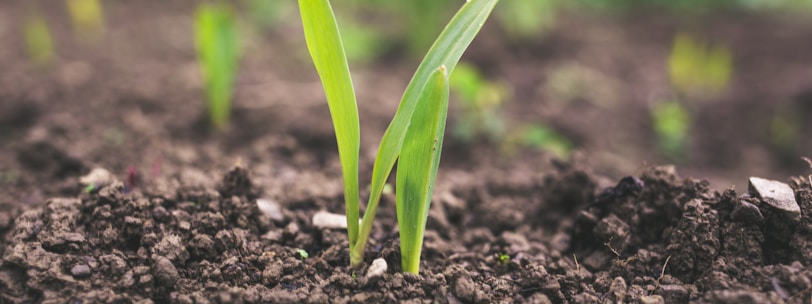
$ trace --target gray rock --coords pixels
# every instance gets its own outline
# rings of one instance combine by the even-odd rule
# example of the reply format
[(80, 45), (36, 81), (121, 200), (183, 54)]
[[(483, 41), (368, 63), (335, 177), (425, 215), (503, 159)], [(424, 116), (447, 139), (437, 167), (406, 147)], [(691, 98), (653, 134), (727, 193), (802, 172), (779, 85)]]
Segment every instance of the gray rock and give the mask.
[(365, 285), (371, 284), (375, 282), (381, 278), (386, 272), (388, 268), (386, 261), (382, 258), (378, 258), (373, 261), (369, 268), (365, 277)]
[(89, 277), (92, 273), (92, 272), (89, 266), (85, 264), (77, 264), (71, 268), (71, 274), (76, 278), (84, 278)]
[(105, 169), (101, 168), (94, 168), (90, 173), (84, 176), (80, 177), (80, 182), (83, 187), (92, 186), (97, 189), (104, 187), (113, 183), (117, 181), (115, 177), (111, 173)]
[[(312, 218), (312, 222), (313, 226), (323, 229), (347, 229), (347, 218), (345, 215), (332, 213), (324, 211), (319, 211), (314, 214)], [(359, 224), (361, 221), (359, 218)]]
[(731, 214), (731, 219), (735, 221), (751, 224), (759, 224), (763, 223), (765, 219), (759, 208), (755, 205), (749, 202), (742, 200), (735, 206)]
[(260, 211), (271, 219), (278, 222), (282, 222), (284, 219), (284, 217), (281, 206), (275, 201), (268, 199), (257, 199), (257, 205)]
[(768, 205), (787, 214), (790, 220), (796, 221), (800, 219), (801, 211), (795, 197), (794, 191), (786, 184), (781, 182), (764, 179), (756, 177), (751, 177), (749, 180), (749, 190), (751, 194), (760, 198)]

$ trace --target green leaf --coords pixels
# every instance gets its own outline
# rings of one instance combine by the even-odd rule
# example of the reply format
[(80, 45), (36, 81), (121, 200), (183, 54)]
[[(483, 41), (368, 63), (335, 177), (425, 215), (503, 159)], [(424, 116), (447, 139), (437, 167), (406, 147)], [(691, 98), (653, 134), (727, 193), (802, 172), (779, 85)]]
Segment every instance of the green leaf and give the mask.
[[(346, 210), (350, 248), (354, 247), (358, 241), (359, 221), (358, 167), (360, 140), (360, 130), (356, 99), (344, 49), (333, 10), (328, 0), (299, 0), (300, 11), (307, 45), (317, 71), (321, 79), (324, 89), (334, 126), (343, 173)], [(353, 265), (360, 263), (360, 259), (351, 259)]]
[(468, 47), (487, 19), (498, 0), (473, 0), (464, 4), (437, 39), (420, 65), (405, 91), (395, 115), (384, 135), (381, 142), (373, 169), (370, 197), (363, 219), (359, 233), (358, 241), (351, 250), (351, 261), (360, 261), (372, 224), (380, 198), (382, 190), (399, 154), (414, 111), (429, 80), (430, 74), (440, 66), (445, 66), (448, 74), (452, 73), (463, 53)]
[(445, 67), (443, 65), (433, 73), (429, 79), (425, 90), (418, 100), (418, 106), (413, 114), (411, 123), (406, 133), (406, 138), (402, 148), (398, 164), (396, 187), (397, 214), (400, 233), (402, 264), (403, 270), (411, 273), (418, 274), (420, 257), (426, 223), (429, 212), (432, 194), (440, 159), (448, 108), (448, 101), (449, 89)]
[(43, 66), (52, 62), (54, 58), (54, 51), (52, 35), (45, 18), (41, 14), (37, 13), (32, 15), (27, 16), (25, 20), (24, 31), (24, 35), (29, 58), (34, 63), (40, 66)]
[(197, 10), (195, 18), (195, 26), (196, 44), (199, 60), (203, 74), (210, 121), (217, 128), (223, 128), (228, 122), (230, 114), (233, 85), (237, 69), (239, 54), (239, 47), (236, 24), (233, 11), (230, 6), (221, 3), (215, 4), (209, 4), (203, 3)]

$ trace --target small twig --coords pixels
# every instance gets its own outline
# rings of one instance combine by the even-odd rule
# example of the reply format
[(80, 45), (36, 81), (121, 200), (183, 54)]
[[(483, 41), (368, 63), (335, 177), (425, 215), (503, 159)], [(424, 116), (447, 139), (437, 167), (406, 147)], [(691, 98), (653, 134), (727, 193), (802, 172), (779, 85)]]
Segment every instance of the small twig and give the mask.
[(611, 242), (613, 241), (614, 237), (615, 236), (611, 236), (608, 241), (603, 244), (608, 248), (618, 257), (620, 257), (621, 256), (617, 250), (612, 247)]
[(577, 257), (574, 253), (573, 256), (576, 268), (576, 272), (580, 273), (580, 267), (579, 263), (577, 259)]
[(665, 261), (663, 266), (661, 270), (660, 276), (657, 278), (656, 283), (654, 290), (652, 290), (652, 293), (656, 290), (660, 288), (660, 282), (663, 277), (667, 266), (670, 260), (671, 256), (668, 256)]

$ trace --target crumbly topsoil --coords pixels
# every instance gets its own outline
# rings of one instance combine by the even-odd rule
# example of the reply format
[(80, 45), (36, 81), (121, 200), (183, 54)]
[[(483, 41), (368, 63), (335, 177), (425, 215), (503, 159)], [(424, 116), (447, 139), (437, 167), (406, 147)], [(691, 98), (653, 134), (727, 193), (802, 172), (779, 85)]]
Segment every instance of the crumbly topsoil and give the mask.
[[(9, 303), (364, 303), (398, 302), (421, 303), (620, 303), (807, 303), (812, 295), (812, 233), (812, 189), (807, 178), (789, 179), (803, 216), (794, 218), (764, 202), (757, 194), (710, 190), (705, 181), (679, 178), (672, 167), (652, 167), (636, 177), (625, 177), (615, 186), (600, 190), (594, 176), (574, 166), (562, 164), (557, 172), (507, 180), (508, 173), (436, 193), (427, 230), (420, 276), (400, 273), (395, 217), (391, 197), (385, 197), (366, 256), (366, 264), (382, 256), (390, 267), (382, 277), (367, 279), (365, 267), (349, 269), (346, 231), (314, 228), (310, 217), (328, 204), (340, 204), (341, 196), (325, 203), (317, 199), (278, 203), (282, 210), (271, 219), (257, 207), (258, 186), (253, 184), (249, 170), (237, 166), (225, 175), (216, 188), (188, 187), (181, 183), (148, 186), (133, 192), (120, 182), (73, 197), (47, 199), (45, 206), (23, 212), (6, 232), (5, 249), (0, 266), (0, 302)], [(296, 250), (303, 249), (310, 254), (304, 259)]]

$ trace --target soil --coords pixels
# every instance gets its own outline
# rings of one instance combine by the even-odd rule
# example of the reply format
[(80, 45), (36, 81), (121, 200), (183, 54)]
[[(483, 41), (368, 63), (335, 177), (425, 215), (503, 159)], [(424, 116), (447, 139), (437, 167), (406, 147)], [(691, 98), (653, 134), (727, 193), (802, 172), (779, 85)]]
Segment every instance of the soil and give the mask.
[[(465, 59), (484, 67), (489, 76), (514, 83), (514, 102), (506, 106), (504, 114), (521, 121), (546, 120), (575, 139), (580, 151), (564, 162), (541, 151), (525, 150), (507, 158), (485, 140), (462, 142), (448, 139), (427, 228), (420, 276), (401, 273), (394, 197), (383, 197), (363, 266), (350, 269), (345, 230), (316, 228), (311, 220), (318, 211), (343, 212), (340, 166), (320, 85), (310, 70), (297, 27), (251, 32), (256, 41), (247, 44), (230, 128), (209, 131), (204, 115), (189, 26), (195, 2), (142, 1), (137, 3), (106, 3), (108, 27), (99, 42), (73, 38), (63, 7), (42, 6), (55, 32), (58, 60), (47, 68), (31, 68), (19, 43), (25, 1), (0, 2), (0, 40), (11, 47), (0, 49), (0, 205), (0, 303), (356, 303), (360, 302), (523, 303), (808, 303), (812, 297), (812, 179), (796, 151), (810, 151), (812, 140), (802, 136), (791, 149), (777, 154), (762, 135), (770, 112), (789, 105), (802, 117), (809, 117), (808, 51), (812, 45), (799, 45), (812, 31), (808, 21), (759, 15), (723, 15), (703, 18), (697, 27), (735, 47), (738, 75), (727, 95), (691, 104), (699, 115), (690, 156), (677, 166), (646, 166), (667, 160), (655, 150), (646, 118), (650, 96), (669, 96), (660, 66), (674, 32), (683, 27), (676, 17), (651, 14), (610, 20), (577, 14), (565, 19), (539, 43), (519, 46), (501, 40), (499, 28), (486, 28)], [(363, 130), (361, 172), (370, 172), (376, 146), (412, 68), (410, 62), (387, 59), (356, 70)], [(551, 97), (543, 88), (548, 71), (567, 62), (579, 62), (600, 79), (613, 79), (606, 94), (581, 96), (564, 104), (537, 102)], [(800, 214), (775, 203), (768, 194), (747, 187), (751, 175), (782, 181), (791, 188)], [(381, 277), (366, 277), (370, 263), (382, 257), (389, 267)], [(100, 167), (108, 171), (89, 189), (79, 180)], [(685, 171), (700, 178), (682, 178), (676, 170)]]

